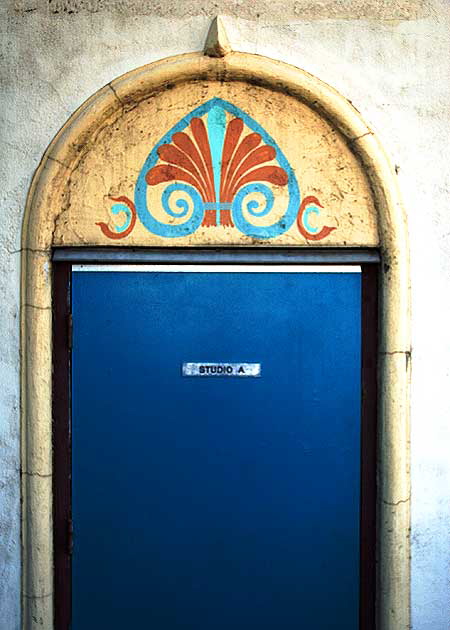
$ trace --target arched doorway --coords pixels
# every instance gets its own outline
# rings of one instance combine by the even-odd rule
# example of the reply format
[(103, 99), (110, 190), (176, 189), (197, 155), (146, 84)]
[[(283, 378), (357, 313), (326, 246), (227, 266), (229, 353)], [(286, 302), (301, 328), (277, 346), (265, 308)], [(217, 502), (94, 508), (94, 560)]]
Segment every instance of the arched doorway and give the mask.
[[(405, 223), (394, 175), (377, 140), (353, 107), (332, 89), (301, 70), (262, 57), (231, 52), (221, 59), (196, 54), (170, 58), (131, 72), (101, 89), (74, 114), (48, 149), (32, 182), (23, 229), (22, 383), (23, 477), (23, 608), (26, 627), (53, 627), (53, 540), (52, 385), (52, 277), (54, 252), (71, 246), (80, 253), (143, 248), (234, 248), (250, 247), (275, 252), (277, 248), (303, 253), (344, 254), (352, 249), (377, 249), (381, 255), (380, 284), (378, 455), (378, 628), (407, 628), (409, 616), (409, 442), (408, 399), (409, 373), (409, 294), (407, 240)], [(247, 137), (253, 161), (242, 167), (249, 151), (233, 167), (232, 156)], [(218, 147), (232, 147), (226, 173), (214, 160)], [(190, 170), (178, 162), (190, 152)], [(253, 195), (243, 211), (243, 192)], [(276, 213), (270, 219), (265, 216), (268, 206)], [(181, 193), (172, 207), (173, 193)]]

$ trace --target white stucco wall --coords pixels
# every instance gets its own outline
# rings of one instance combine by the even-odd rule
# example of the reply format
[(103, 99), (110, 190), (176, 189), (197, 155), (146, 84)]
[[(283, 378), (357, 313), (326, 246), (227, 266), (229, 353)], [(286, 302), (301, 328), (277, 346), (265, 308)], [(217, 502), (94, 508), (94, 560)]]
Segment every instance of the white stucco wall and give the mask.
[(19, 328), (20, 231), (27, 190), (43, 151), (70, 114), (90, 95), (112, 79), (133, 68), (166, 56), (201, 49), (212, 15), (224, 13), (234, 49), (262, 54), (302, 67), (335, 87), (355, 105), (369, 124), (374, 127), (396, 166), (409, 221), (412, 273), (413, 329), (412, 416), (412, 609), (414, 630), (448, 630), (450, 619), (450, 404), (449, 400), (450, 316), (450, 2), (364, 0), (328, 1), (230, 0), (177, 2), (99, 0), (6, 0), (1, 3), (1, 119), (0, 340), (0, 630), (16, 630), (20, 627)]

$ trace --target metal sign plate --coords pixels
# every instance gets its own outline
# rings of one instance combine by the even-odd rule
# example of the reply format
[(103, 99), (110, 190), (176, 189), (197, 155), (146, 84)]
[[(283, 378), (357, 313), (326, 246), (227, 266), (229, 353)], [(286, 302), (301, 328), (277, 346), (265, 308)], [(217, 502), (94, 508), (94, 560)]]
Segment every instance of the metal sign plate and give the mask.
[(207, 377), (211, 376), (240, 377), (260, 377), (261, 373), (261, 363), (199, 363), (187, 362), (182, 364), (182, 372), (183, 376), (190, 376)]

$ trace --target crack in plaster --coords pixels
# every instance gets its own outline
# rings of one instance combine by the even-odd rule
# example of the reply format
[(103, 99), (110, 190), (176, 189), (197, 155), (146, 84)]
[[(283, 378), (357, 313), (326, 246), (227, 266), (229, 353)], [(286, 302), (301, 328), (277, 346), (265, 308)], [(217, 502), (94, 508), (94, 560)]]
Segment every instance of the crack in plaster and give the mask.
[(22, 470), (19, 470), (20, 474), (23, 475), (32, 477), (35, 476), (42, 478), (48, 478), (52, 477), (52, 474), (50, 473), (42, 474), (44, 473), (34, 472), (30, 472)]
[(26, 593), (23, 594), (23, 596), (27, 599), (43, 599), (51, 597), (53, 594), (53, 592), (49, 593), (48, 593), (41, 595), (30, 595)]
[(48, 155), (46, 159), (51, 160), (57, 163), (65, 168), (69, 170), (71, 170), (71, 167), (66, 164), (58, 159), (50, 155)]
[(393, 356), (398, 354), (399, 355), (404, 355), (406, 360), (406, 371), (409, 371), (409, 367), (411, 362), (412, 356), (412, 351), (410, 350), (399, 350), (395, 351), (381, 351), (379, 352), (380, 356)]
[(120, 104), (123, 109), (125, 106), (124, 102), (121, 99), (118, 95), (115, 89), (111, 83), (107, 83), (108, 87), (109, 87)]
[(58, 229), (60, 220), (64, 214), (70, 212), (71, 177), (73, 173), (78, 166), (80, 162), (78, 159), (76, 166), (74, 166), (70, 172), (69, 179), (66, 186), (67, 194), (67, 198), (65, 204), (61, 206), (59, 211), (54, 218), (54, 220), (50, 240), (50, 248), (55, 243), (55, 239), (56, 233)]
[(26, 307), (33, 308), (39, 310), (46, 311), (51, 310), (51, 307), (49, 306), (45, 307), (32, 304), (28, 303), (25, 303), (21, 306)]
[(45, 254), (49, 255), (50, 249), (37, 249), (29, 247), (22, 247), (17, 250), (10, 250), (7, 248), (5, 248), (8, 254), (13, 255), (24, 252), (28, 252), (40, 254)]
[[(99, 136), (104, 130), (109, 128), (117, 122), (124, 114), (125, 106), (116, 92), (112, 85), (109, 82), (107, 85), (113, 93), (116, 100), (120, 106), (120, 110), (116, 109), (101, 126), (99, 126), (95, 134), (87, 139), (79, 148), (78, 153), (74, 158), (71, 167), (55, 158), (48, 156), (48, 157), (68, 170), (69, 174), (66, 182), (64, 188), (66, 195), (58, 211), (55, 215), (50, 240), (50, 249), (56, 241), (56, 235), (59, 229), (64, 215), (68, 215), (70, 220), (72, 181), (73, 176), (83, 163), (85, 156), (96, 143)], [(78, 233), (73, 225), (70, 227), (79, 240), (79, 244), (86, 245), (84, 236)]]
[(356, 137), (349, 140), (349, 143), (350, 145), (363, 138), (369, 135), (374, 135), (374, 132), (372, 131), (368, 131), (361, 135)]
[(391, 355), (400, 354), (411, 355), (411, 350), (398, 350), (394, 351), (380, 351), (380, 354), (385, 355)]
[(396, 507), (400, 504), (410, 503), (411, 497), (407, 497), (406, 499), (402, 499), (397, 501), (398, 502), (392, 502), (384, 500), (383, 499), (383, 503), (389, 506)]

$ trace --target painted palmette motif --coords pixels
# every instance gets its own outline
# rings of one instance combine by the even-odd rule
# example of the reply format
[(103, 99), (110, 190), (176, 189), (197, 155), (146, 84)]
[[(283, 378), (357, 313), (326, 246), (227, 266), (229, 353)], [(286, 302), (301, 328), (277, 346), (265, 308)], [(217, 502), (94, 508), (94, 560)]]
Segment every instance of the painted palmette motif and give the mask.
[[(134, 202), (123, 196), (112, 198), (111, 217), (113, 227), (103, 222), (97, 223), (105, 236), (112, 239), (122, 239), (130, 234), (138, 219), (151, 233), (167, 238), (182, 237), (192, 234), (201, 227), (213, 227), (220, 226), (237, 229), (247, 236), (259, 239), (272, 239), (284, 233), (296, 222), (300, 233), (308, 240), (316, 241), (325, 238), (335, 227), (324, 226), (320, 229), (311, 225), (309, 219), (311, 214), (320, 215), (321, 204), (316, 197), (309, 195), (301, 199), (296, 177), (288, 161), (276, 143), (259, 124), (237, 107), (219, 98), (213, 98), (187, 115), (159, 141), (150, 153), (137, 179)], [(149, 189), (161, 190), (156, 205), (154, 195), (149, 203)]]

